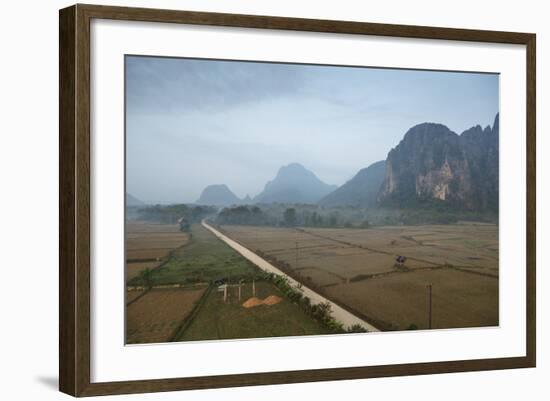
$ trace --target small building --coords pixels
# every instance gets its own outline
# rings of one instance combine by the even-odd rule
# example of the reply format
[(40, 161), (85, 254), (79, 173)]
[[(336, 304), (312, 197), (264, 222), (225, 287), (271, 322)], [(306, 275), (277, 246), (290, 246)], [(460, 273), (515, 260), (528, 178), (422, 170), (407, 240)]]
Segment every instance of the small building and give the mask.
[(399, 266), (403, 266), (406, 261), (406, 257), (402, 256), (397, 256), (395, 260), (398, 265)]

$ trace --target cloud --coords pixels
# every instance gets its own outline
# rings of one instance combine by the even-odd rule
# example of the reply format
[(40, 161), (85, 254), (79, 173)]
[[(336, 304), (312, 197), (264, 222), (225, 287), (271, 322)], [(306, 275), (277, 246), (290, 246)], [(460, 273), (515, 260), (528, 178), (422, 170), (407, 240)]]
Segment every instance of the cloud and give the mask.
[(277, 64), (249, 63), (192, 59), (126, 56), (126, 81), (128, 110), (132, 112), (159, 113), (186, 113), (194, 111), (213, 112), (230, 109), (244, 104), (270, 99), (299, 91), (303, 87), (305, 80), (302, 70), (291, 65)]

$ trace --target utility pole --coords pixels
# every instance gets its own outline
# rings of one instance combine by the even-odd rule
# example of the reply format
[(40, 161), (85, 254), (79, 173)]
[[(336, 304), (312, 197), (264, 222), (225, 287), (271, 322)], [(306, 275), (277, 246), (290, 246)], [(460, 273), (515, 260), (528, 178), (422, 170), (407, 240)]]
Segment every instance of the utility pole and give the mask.
[(432, 284), (428, 284), (427, 286), (428, 292), (428, 329), (431, 329), (432, 327)]
[(238, 294), (239, 303), (241, 300), (241, 287), (242, 281), (239, 281)]
[(254, 297), (256, 295), (255, 286), (255, 280), (253, 280), (252, 283), (252, 296)]
[(295, 271), (298, 267), (298, 241), (296, 241), (295, 259)]

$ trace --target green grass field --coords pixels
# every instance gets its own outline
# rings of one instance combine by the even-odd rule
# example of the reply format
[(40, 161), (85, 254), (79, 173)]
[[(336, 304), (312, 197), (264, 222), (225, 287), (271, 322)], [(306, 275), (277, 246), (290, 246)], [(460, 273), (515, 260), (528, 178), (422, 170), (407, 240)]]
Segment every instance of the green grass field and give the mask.
[(246, 283), (242, 289), (242, 298), (239, 302), (236, 288), (232, 288), (228, 302), (224, 302), (222, 293), (215, 290), (211, 292), (198, 314), (187, 329), (177, 340), (181, 341), (248, 338), (309, 335), (327, 334), (331, 332), (311, 317), (307, 315), (296, 305), (292, 303), (271, 283), (259, 282), (256, 285), (256, 296), (261, 299), (271, 295), (275, 295), (283, 298), (282, 302), (274, 305), (261, 305), (246, 309), (241, 304), (252, 296), (251, 283)]
[[(191, 226), (191, 239), (185, 246), (177, 249), (173, 252), (171, 258), (160, 268), (153, 270), (152, 285), (179, 284), (190, 284), (220, 279), (225, 279), (231, 282), (237, 282), (241, 279), (251, 279), (258, 275), (259, 271), (253, 264), (239, 255), (223, 242), (218, 239), (199, 224)], [(128, 284), (140, 284), (138, 278)]]

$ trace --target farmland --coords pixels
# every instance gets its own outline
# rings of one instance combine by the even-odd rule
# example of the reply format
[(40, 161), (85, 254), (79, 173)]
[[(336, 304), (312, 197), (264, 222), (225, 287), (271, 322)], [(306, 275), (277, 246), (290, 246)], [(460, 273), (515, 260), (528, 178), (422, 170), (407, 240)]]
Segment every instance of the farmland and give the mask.
[(266, 282), (259, 282), (255, 285), (257, 298), (264, 299), (270, 296), (277, 296), (282, 298), (282, 302), (272, 305), (260, 305), (248, 308), (242, 306), (243, 301), (252, 297), (252, 291), (250, 283), (242, 287), (241, 300), (239, 300), (236, 288), (232, 288), (228, 301), (224, 302), (222, 293), (212, 291), (208, 297), (201, 311), (188, 328), (178, 340), (182, 341), (191, 340), (202, 340), (248, 338), (307, 335), (330, 333), (330, 331), (311, 318), (307, 316), (293, 304), (275, 287), (271, 284)]
[[(291, 276), (383, 330), (397, 330), (428, 327), (428, 306), (427, 285), (432, 284), (432, 328), (473, 327), (498, 325), (498, 226), (487, 224), (457, 224), (421, 226), (389, 226), (366, 229), (290, 228), (242, 226), (221, 226), (223, 232), (274, 264)], [(398, 254), (407, 257), (404, 266), (396, 266), (395, 259)]]
[(166, 342), (171, 340), (181, 323), (192, 310), (204, 292), (206, 287), (201, 288), (183, 289), (179, 288), (155, 289), (150, 290), (146, 294), (127, 306), (126, 336), (128, 344), (139, 343), (143, 343)]
[[(126, 313), (127, 343), (140, 343), (197, 340), (245, 338), (328, 333), (333, 332), (307, 313), (298, 305), (292, 302), (272, 283), (263, 279), (262, 273), (257, 267), (230, 248), (199, 224), (193, 224), (183, 246), (173, 249), (167, 253), (162, 263), (152, 270), (149, 285), (151, 289), (146, 289), (139, 274), (128, 278), (128, 284)], [(139, 226), (135, 238), (148, 246), (157, 243), (157, 249), (165, 250), (164, 244), (158, 240), (158, 234), (169, 228), (159, 225), (155, 228)], [(275, 299), (278, 301), (247, 308), (242, 305), (254, 295), (261, 299)], [(219, 280), (229, 284), (227, 300), (217, 289)], [(234, 285), (243, 282), (240, 299)], [(152, 240), (147, 240), (147, 233), (152, 233)], [(255, 295), (251, 292), (254, 281)], [(129, 254), (136, 248), (129, 247)]]
[(191, 239), (186, 246), (174, 250), (167, 261), (163, 263), (161, 268), (154, 270), (152, 279), (154, 285), (167, 285), (180, 284), (185, 285), (199, 283), (207, 283), (211, 281), (224, 278), (232, 282), (239, 279), (256, 277), (258, 271), (256, 267), (213, 236), (213, 235), (196, 223), (191, 228)]
[(166, 261), (173, 250), (186, 244), (189, 239), (189, 235), (180, 231), (178, 224), (158, 224), (146, 222), (134, 221), (128, 221), (126, 227), (126, 280), (130, 280), (138, 276), (142, 270), (156, 268)]

